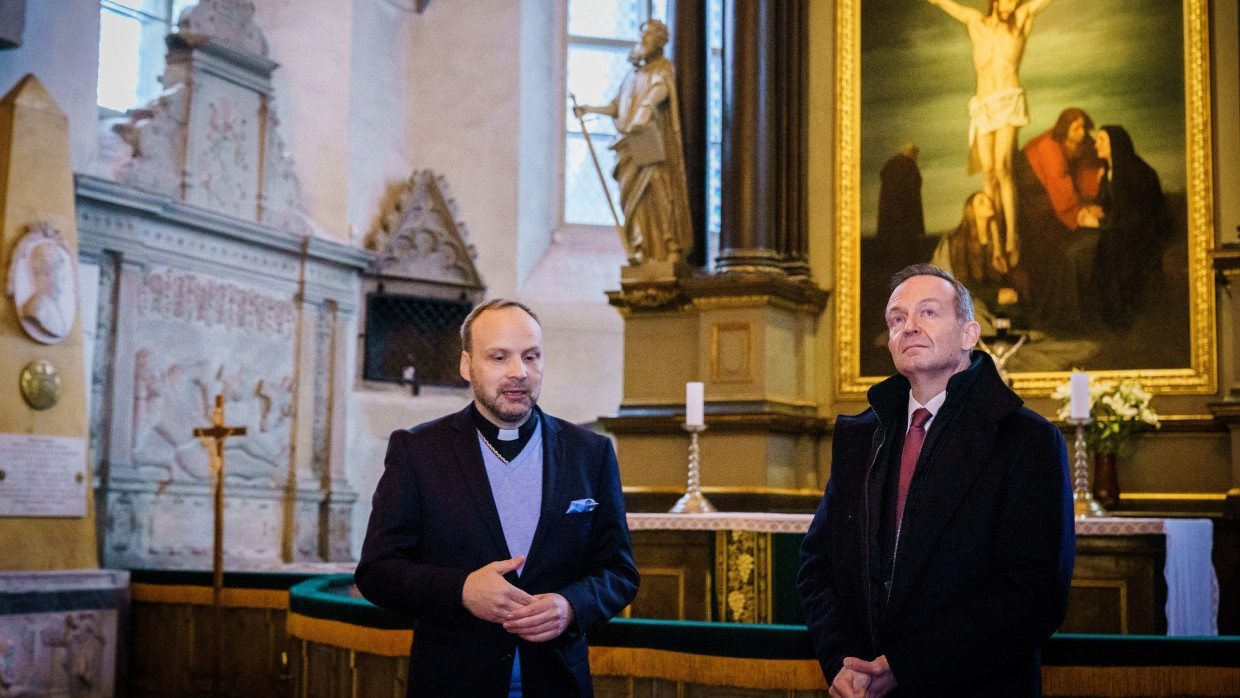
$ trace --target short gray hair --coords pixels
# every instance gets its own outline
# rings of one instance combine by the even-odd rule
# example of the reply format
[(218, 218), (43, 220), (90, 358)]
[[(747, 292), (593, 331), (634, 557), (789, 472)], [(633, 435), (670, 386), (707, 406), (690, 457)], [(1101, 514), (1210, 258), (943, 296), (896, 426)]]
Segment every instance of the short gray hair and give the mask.
[(462, 350), (467, 353), (471, 352), (472, 336), (472, 326), (477, 317), (488, 310), (496, 310), (511, 307), (519, 308), (530, 316), (541, 328), (541, 323), (535, 313), (526, 305), (520, 302), (503, 298), (493, 298), (474, 307), (462, 323), (460, 331)]
[(971, 295), (967, 288), (949, 272), (931, 264), (925, 263), (920, 263), (907, 266), (891, 277), (890, 292), (894, 292), (897, 287), (905, 281), (915, 276), (934, 276), (948, 281), (952, 286), (955, 292), (955, 301), (954, 306), (957, 319), (962, 322), (974, 321), (974, 309)]

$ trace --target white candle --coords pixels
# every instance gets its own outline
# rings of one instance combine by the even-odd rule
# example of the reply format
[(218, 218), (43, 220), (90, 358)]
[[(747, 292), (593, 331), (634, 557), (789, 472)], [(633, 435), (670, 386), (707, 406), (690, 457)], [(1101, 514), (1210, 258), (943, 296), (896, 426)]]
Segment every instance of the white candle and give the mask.
[(700, 426), (704, 425), (704, 384), (701, 382), (688, 382), (686, 385), (686, 413), (685, 424), (692, 426)]
[(1087, 372), (1075, 371), (1070, 374), (1070, 418), (1075, 419), (1088, 419), (1090, 415), (1089, 379)]

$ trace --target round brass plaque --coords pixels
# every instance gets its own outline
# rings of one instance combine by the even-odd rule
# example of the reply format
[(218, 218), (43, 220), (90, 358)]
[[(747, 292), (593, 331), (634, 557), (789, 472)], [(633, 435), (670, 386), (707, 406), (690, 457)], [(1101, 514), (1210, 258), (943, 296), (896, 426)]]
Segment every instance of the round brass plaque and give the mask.
[(48, 409), (57, 403), (61, 395), (61, 377), (56, 367), (46, 360), (40, 359), (27, 364), (23, 369), (20, 378), (20, 388), (23, 397), (30, 406), (37, 410)]

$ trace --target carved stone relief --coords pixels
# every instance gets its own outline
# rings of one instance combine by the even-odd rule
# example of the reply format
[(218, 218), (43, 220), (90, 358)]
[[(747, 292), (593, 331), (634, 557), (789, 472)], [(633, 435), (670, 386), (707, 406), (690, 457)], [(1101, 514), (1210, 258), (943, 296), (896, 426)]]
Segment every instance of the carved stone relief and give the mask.
[[(114, 670), (108, 663), (115, 655), (115, 611), (108, 612), (112, 617), (107, 624), (100, 618), (101, 612), (86, 612), (5, 616), (0, 622), (0, 686), (0, 698), (24, 696), (51, 696), (76, 697), (111, 696)], [(110, 643), (105, 634), (109, 629), (113, 636)]]
[(376, 252), (377, 256), (370, 270), (371, 274), (382, 277), (446, 283), (481, 289), (483, 285), (473, 261), (477, 257), (476, 249), (468, 241), (468, 230), (459, 215), (445, 179), (429, 170), (421, 170), (413, 173), (402, 192), (395, 209), (385, 216), (380, 227), (367, 236), (366, 247)]
[(0, 612), (0, 698), (39, 696), (58, 698), (100, 698), (114, 696), (118, 639), (118, 611), (127, 596), (128, 574), (123, 572), (66, 571), (62, 572), (0, 572), (0, 611), (23, 610), (17, 613)]
[(64, 340), (72, 330), (76, 319), (78, 303), (78, 278), (75, 258), (61, 237), (60, 231), (45, 223), (35, 223), (19, 240), (12, 255), (6, 292), (13, 299), (19, 323), (29, 336), (45, 344), (55, 344)]
[(164, 71), (165, 93), (144, 107), (130, 111), (126, 119), (103, 125), (114, 133), (102, 135), (100, 153), (90, 172), (142, 189), (299, 235), (315, 234), (318, 229), (301, 205), (300, 188), (280, 132), (270, 75), (278, 65), (268, 57), (268, 46), (254, 20), (254, 6), (249, 0), (203, 0), (181, 14), (177, 33), (169, 35), (168, 61)]
[(205, 481), (208, 475), (206, 452), (191, 431), (209, 422), (215, 394), (223, 394), (228, 423), (248, 426), (248, 436), (231, 439), (226, 444), (227, 477), (276, 484), (286, 479), (290, 446), (289, 419), (292, 413), (293, 338), (297, 314), (293, 302), (235, 283), (161, 267), (148, 268), (141, 284), (137, 311), (139, 340), (134, 356), (133, 452), (136, 463), (173, 464), (168, 480)]
[(189, 117), (189, 85), (177, 84), (171, 86), (155, 100), (143, 108), (130, 110), (128, 120), (113, 124), (112, 129), (133, 151), (126, 157), (123, 153), (118, 157), (119, 161), (108, 166), (107, 170), (114, 172), (117, 180), (137, 188), (171, 197), (181, 198), (182, 192), (182, 176), (185, 166), (185, 138)]
[[(314, 446), (312, 466), (313, 473), (319, 477), (330, 475), (329, 454), (330, 445), (329, 436), (330, 402), (332, 398), (332, 388), (327, 371), (317, 371), (314, 377), (314, 387), (316, 407), (313, 428), (313, 442)], [(315, 356), (316, 366), (332, 366), (332, 341), (335, 329), (335, 308), (333, 303), (316, 308)]]
[(247, 0), (200, 0), (196, 5), (186, 9), (178, 19), (178, 29), (181, 33), (204, 35), (215, 37), (236, 50), (266, 57), (268, 50), (266, 41), (253, 21), (255, 11), (252, 3)]
[[(96, 411), (104, 420), (92, 424), (92, 447), (102, 466), (99, 518), (105, 565), (202, 569), (210, 566), (212, 529), (207, 457), (191, 430), (206, 425), (215, 394), (224, 395), (227, 424), (247, 426), (247, 435), (226, 441), (225, 559), (229, 568), (276, 566), (305, 551), (305, 559), (316, 560), (329, 548), (329, 506), (349, 512), (357, 496), (345, 479), (333, 430), (343, 428), (331, 414), (332, 396), (350, 380), (334, 363), (333, 347), (343, 346), (340, 333), (354, 330), (362, 271), (373, 260), (369, 253), (314, 236), (318, 229), (300, 204), (299, 185), (280, 133), (271, 76), (277, 66), (255, 21), (252, 0), (202, 0), (179, 16), (178, 32), (169, 36), (163, 95), (114, 124), (88, 174), (76, 176), (81, 254), (99, 263), (103, 274), (100, 321), (109, 323), (107, 357), (96, 363)], [(297, 415), (299, 374), (314, 396), (299, 403), (312, 409)]]
[(90, 384), (90, 456), (92, 460), (92, 472), (99, 474), (105, 454), (105, 436), (111, 423), (107, 399), (110, 368), (114, 363), (115, 294), (117, 270), (117, 261), (114, 255), (104, 255), (99, 260), (99, 284), (97, 298), (96, 328), (95, 333), (96, 340)]
[(301, 204), (300, 184), (293, 170), (293, 161), (280, 134), (278, 115), (269, 105), (265, 110), (267, 122), (265, 129), (266, 137), (262, 167), (263, 175), (261, 184), (260, 221), (279, 229), (303, 235), (313, 234), (315, 226)]
[(190, 185), (198, 191), (186, 197), (214, 210), (240, 217), (255, 215), (257, 203), (259, 152), (257, 120), (260, 100), (256, 94), (237, 93), (218, 80), (210, 80), (199, 84), (200, 98), (206, 98), (206, 126), (201, 141), (190, 157), (195, 167)]

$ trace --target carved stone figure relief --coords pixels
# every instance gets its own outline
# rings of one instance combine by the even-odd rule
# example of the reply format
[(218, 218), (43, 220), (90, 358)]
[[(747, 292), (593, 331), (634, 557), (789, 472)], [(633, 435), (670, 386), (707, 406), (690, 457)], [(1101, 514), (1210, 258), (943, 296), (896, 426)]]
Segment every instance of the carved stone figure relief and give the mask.
[(114, 163), (108, 164), (104, 169), (117, 180), (137, 188), (179, 199), (182, 194), (182, 179), (179, 173), (185, 169), (185, 135), (189, 118), (189, 85), (179, 84), (170, 87), (154, 101), (142, 108), (129, 111), (129, 119), (113, 125), (112, 129), (132, 151), (127, 155), (122, 152)]
[(215, 394), (223, 394), (229, 422), (248, 426), (249, 435), (230, 440), (226, 446), (227, 476), (247, 480), (261, 480), (272, 485), (284, 482), (288, 466), (292, 404), (293, 335), (297, 316), (292, 300), (278, 298), (241, 285), (165, 268), (152, 268), (145, 274), (138, 302), (138, 324), (143, 341), (134, 354), (133, 451), (135, 463), (171, 464), (168, 480), (205, 481), (208, 475), (207, 456), (191, 430), (209, 422)]
[(21, 326), (31, 338), (46, 344), (55, 344), (64, 340), (72, 330), (76, 319), (78, 300), (76, 261), (58, 230), (45, 223), (37, 223), (29, 226), (28, 231), (18, 242), (14, 251), (8, 277), (7, 293), (14, 301)]
[(116, 611), (87, 610), (70, 612), (21, 614), (5, 616), (0, 624), (0, 698), (14, 698), (28, 696), (54, 696), (90, 698), (112, 695), (114, 686), (114, 664), (116, 649)]

